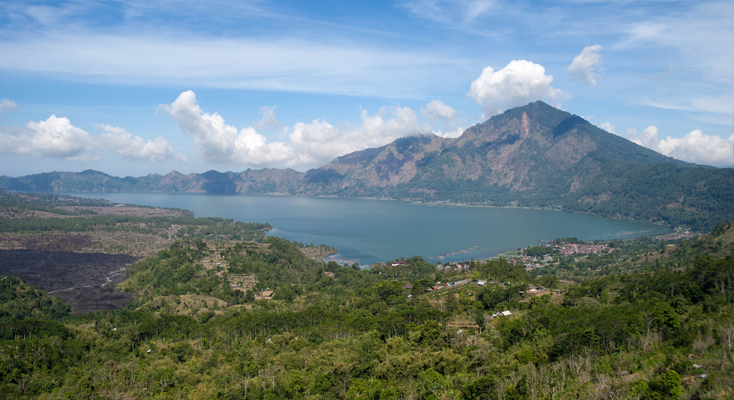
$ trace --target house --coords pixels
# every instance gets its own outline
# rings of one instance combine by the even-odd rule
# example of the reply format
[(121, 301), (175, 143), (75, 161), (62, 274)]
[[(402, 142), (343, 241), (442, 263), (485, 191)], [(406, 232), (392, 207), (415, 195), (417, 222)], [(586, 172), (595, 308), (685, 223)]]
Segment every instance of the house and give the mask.
[(413, 289), (413, 285), (409, 283), (404, 286), (403, 285), (403, 289), (405, 289), (409, 290)]
[(506, 310), (500, 313), (502, 314), (500, 315), (505, 316), (510, 316), (512, 313), (508, 310)]
[(322, 274), (325, 276), (327, 276), (333, 278), (335, 277), (335, 273), (333, 272), (328, 271), (324, 271)]
[(401, 266), (407, 266), (408, 264), (407, 262), (403, 261), (393, 261), (389, 264), (394, 267)]
[(482, 286), (486, 285), (487, 282), (483, 280), (478, 280), (477, 283), (477, 285)]

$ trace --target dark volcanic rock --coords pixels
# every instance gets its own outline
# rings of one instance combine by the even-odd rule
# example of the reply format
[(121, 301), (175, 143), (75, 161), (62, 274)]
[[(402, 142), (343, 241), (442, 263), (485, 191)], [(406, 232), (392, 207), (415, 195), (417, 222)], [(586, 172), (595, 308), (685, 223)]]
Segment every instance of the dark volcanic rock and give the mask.
[(137, 259), (128, 255), (113, 255), (97, 253), (84, 253), (26, 250), (0, 250), (0, 274), (5, 275), (18, 274), (29, 284), (37, 286), (51, 295), (60, 297), (69, 302), (74, 313), (85, 313), (94, 311), (119, 309), (132, 300), (132, 296), (116, 290), (115, 285), (126, 279), (124, 270)]

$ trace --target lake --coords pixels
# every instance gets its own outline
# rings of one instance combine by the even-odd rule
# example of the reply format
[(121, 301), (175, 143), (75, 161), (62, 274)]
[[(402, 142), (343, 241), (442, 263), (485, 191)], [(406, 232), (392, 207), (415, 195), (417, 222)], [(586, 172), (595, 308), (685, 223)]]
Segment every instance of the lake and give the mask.
[(644, 222), (612, 219), (547, 210), (541, 210), (418, 204), (400, 201), (282, 196), (181, 194), (137, 193), (65, 193), (74, 196), (106, 199), (114, 202), (153, 206), (182, 208), (193, 211), (197, 217), (219, 217), (245, 221), (270, 223), (274, 229), (267, 234), (305, 243), (326, 244), (338, 248), (338, 260), (368, 264), (418, 255), (433, 263), (489, 258), (508, 250), (539, 244), (539, 240), (552, 240), (559, 237), (576, 237), (583, 240), (611, 239), (658, 235), (670, 232), (668, 227)]

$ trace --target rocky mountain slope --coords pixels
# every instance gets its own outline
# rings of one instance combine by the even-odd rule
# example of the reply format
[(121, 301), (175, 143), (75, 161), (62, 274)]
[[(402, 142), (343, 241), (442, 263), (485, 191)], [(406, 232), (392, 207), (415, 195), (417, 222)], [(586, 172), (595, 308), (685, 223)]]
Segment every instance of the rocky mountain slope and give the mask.
[(608, 216), (660, 221), (673, 225), (687, 224), (695, 229), (710, 229), (715, 222), (734, 218), (734, 168), (720, 169), (690, 164), (667, 157), (600, 129), (581, 118), (539, 101), (504, 112), (466, 130), (458, 139), (447, 139), (432, 135), (405, 137), (381, 147), (356, 152), (337, 158), (325, 166), (302, 173), (288, 169), (248, 170), (240, 173), (211, 171), (201, 174), (182, 175), (174, 171), (164, 176), (154, 174), (138, 178), (118, 178), (94, 171), (75, 173), (57, 172), (14, 178), (0, 177), (0, 187), (13, 190), (38, 191), (101, 191), (184, 192), (227, 194), (292, 194), (312, 196), (373, 197), (421, 201), (467, 203), (501, 206), (549, 207)]
[(587, 184), (611, 165), (624, 164), (630, 167), (660, 163), (682, 166), (693, 166), (664, 156), (600, 129), (581, 118), (559, 110), (539, 101), (523, 107), (514, 108), (483, 123), (470, 128), (459, 138), (451, 140), (430, 136), (404, 138), (377, 149), (370, 149), (340, 157), (325, 166), (307, 173), (302, 192), (308, 194), (330, 194), (350, 196), (379, 196), (387, 194), (392, 197), (438, 200), (497, 202), (515, 201), (518, 195), (526, 201), (524, 194), (558, 197), (575, 192)]

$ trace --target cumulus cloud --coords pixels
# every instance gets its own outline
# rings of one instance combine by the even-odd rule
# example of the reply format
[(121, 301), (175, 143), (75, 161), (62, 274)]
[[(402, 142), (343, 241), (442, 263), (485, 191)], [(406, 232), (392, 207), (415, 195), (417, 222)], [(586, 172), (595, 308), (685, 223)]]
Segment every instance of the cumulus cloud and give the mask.
[[(174, 157), (170, 144), (160, 136), (152, 141), (133, 135), (122, 128), (105, 125), (96, 125), (106, 133), (99, 135), (91, 135), (82, 129), (72, 125), (68, 118), (51, 115), (48, 119), (37, 122), (30, 121), (24, 128), (14, 127), (5, 127), (0, 134), (0, 153), (10, 153), (43, 157), (61, 158), (72, 161), (90, 161), (100, 159), (99, 155), (94, 152), (99, 149), (111, 149), (124, 158), (152, 161), (161, 161)], [(184, 160), (185, 156), (178, 154), (174, 156), (179, 160)]]
[(84, 154), (93, 150), (95, 143), (91, 136), (83, 130), (72, 125), (68, 118), (51, 115), (47, 120), (36, 122), (29, 122), (24, 128), (6, 129), (0, 134), (0, 152), (32, 155), (40, 157), (52, 157), (73, 160), (84, 160), (91, 156)]
[(432, 132), (438, 136), (446, 138), (456, 138), (462, 135), (465, 130), (463, 127), (456, 127), (455, 129), (449, 130), (443, 131), (445, 130), (439, 130)]
[[(193, 91), (185, 91), (173, 103), (160, 105), (159, 109), (176, 120), (185, 134), (194, 138), (194, 146), (201, 159), (210, 162), (231, 162), (254, 166), (316, 167), (330, 161), (334, 158), (351, 152), (384, 145), (403, 136), (430, 132), (429, 127), (419, 124), (418, 118), (414, 111), (407, 107), (384, 107), (374, 116), (369, 115), (366, 110), (362, 110), (360, 126), (347, 128), (337, 127), (324, 120), (318, 119), (310, 123), (299, 122), (292, 127), (288, 143), (277, 141), (270, 142), (253, 127), (247, 127), (240, 130), (233, 126), (227, 125), (223, 117), (216, 113), (211, 114), (203, 111), (198, 104)], [(266, 108), (263, 114), (264, 120), (275, 120), (274, 108)]]
[(617, 134), (615, 128), (615, 127), (612, 123), (608, 122), (604, 122), (599, 125), (600, 128), (608, 132), (615, 134)]
[(629, 130), (627, 135), (631, 141), (670, 157), (693, 163), (729, 167), (734, 166), (734, 133), (727, 138), (706, 135), (700, 130), (693, 130), (681, 138), (673, 138), (669, 136), (664, 139), (659, 139), (659, 129), (655, 126), (649, 126), (638, 135), (634, 129)]
[(181, 93), (175, 101), (169, 105), (165, 104), (159, 106), (159, 110), (175, 119), (185, 134), (194, 137), (194, 147), (203, 160), (210, 162), (235, 162), (258, 166), (267, 165), (284, 161), (293, 158), (293, 150), (281, 142), (267, 143), (267, 139), (256, 132), (255, 128), (249, 127), (239, 130), (233, 126), (226, 124), (224, 118), (217, 113), (212, 114), (204, 112), (198, 105), (194, 92), (190, 90)]
[(322, 120), (314, 120), (311, 124), (297, 123), (293, 128), (293, 132), (290, 136), (292, 145), (297, 155), (297, 159), (292, 160), (288, 165), (319, 165), (329, 161), (335, 157), (343, 155), (356, 151), (385, 145), (401, 137), (412, 135), (430, 133), (430, 127), (419, 124), (418, 118), (414, 111), (408, 107), (382, 107), (376, 115), (370, 116), (365, 109), (361, 111), (361, 124), (357, 127), (346, 129), (338, 128)]
[[(99, 136), (98, 141), (102, 147), (115, 151), (119, 155), (124, 158), (153, 162), (166, 160), (174, 156), (172, 147), (169, 142), (160, 136), (151, 141), (138, 136), (134, 136), (123, 128), (110, 126), (111, 125), (98, 124), (97, 127), (105, 132)], [(185, 161), (186, 157), (179, 153), (175, 157), (180, 161)]]
[(17, 109), (17, 107), (16, 103), (10, 100), (6, 99), (0, 99), (0, 114), (1, 116), (4, 111)]
[(574, 58), (568, 69), (569, 73), (573, 76), (580, 78), (588, 84), (593, 86), (597, 86), (598, 73), (603, 71), (601, 64), (601, 57), (599, 53), (603, 48), (601, 45), (592, 45), (584, 48), (581, 53)]
[(465, 129), (457, 125), (465, 122), (463, 118), (459, 118), (459, 112), (452, 107), (439, 100), (434, 100), (420, 108), (421, 115), (426, 119), (430, 121), (431, 125), (435, 127), (436, 124), (440, 124), (440, 128), (433, 130), (433, 133), (444, 138), (453, 138), (460, 137), (464, 130)]
[(556, 104), (563, 92), (559, 89), (550, 87), (554, 77), (545, 74), (545, 67), (526, 60), (513, 60), (504, 68), (496, 71), (491, 67), (485, 67), (479, 78), (472, 82), (469, 94), (483, 109), (485, 118), (499, 113), (509, 108), (523, 105), (536, 100), (547, 99)]
[(421, 107), (420, 111), (422, 116), (432, 121), (441, 120), (451, 120), (455, 118), (457, 111), (452, 107), (443, 103), (442, 101), (438, 100), (433, 100), (425, 106)]
[(255, 123), (255, 127), (261, 130), (266, 128), (271, 127), (283, 133), (288, 133), (288, 128), (280, 124), (275, 115), (276, 106), (263, 106), (259, 108), (259, 112), (262, 116), (261, 120), (260, 120)]

